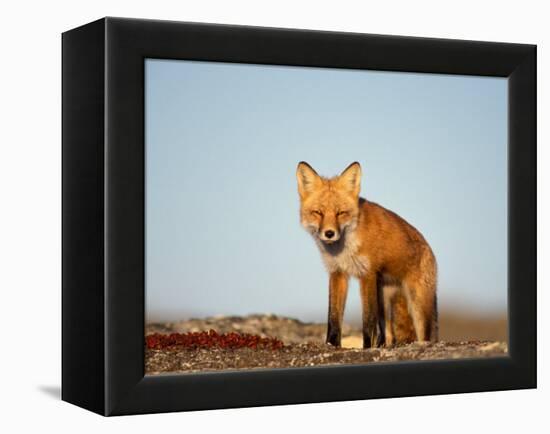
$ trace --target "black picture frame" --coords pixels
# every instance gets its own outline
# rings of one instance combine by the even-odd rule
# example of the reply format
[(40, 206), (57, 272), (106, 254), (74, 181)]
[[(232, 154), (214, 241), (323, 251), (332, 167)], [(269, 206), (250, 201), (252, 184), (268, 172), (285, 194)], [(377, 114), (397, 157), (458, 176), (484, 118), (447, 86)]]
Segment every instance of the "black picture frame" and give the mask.
[[(113, 18), (105, 18), (62, 34), (62, 137), (62, 181), (63, 217), (62, 242), (62, 399), (103, 415), (114, 415), (375, 398), (532, 388), (536, 387), (536, 46), (530, 45), (265, 28)], [(509, 357), (486, 359), (431, 361), (230, 372), (217, 372), (144, 377), (144, 58), (187, 59), (247, 63), (507, 77), (509, 93), (508, 122), (508, 291)]]

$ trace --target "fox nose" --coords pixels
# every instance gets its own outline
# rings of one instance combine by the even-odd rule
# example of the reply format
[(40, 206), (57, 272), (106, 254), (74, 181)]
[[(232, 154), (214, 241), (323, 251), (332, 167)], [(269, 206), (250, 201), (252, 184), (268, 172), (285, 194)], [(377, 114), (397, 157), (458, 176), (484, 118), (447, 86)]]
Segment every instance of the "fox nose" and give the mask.
[(331, 230), (326, 230), (328, 231), (324, 231), (326, 232), (324, 233), (327, 238), (331, 239), (335, 234), (335, 232)]

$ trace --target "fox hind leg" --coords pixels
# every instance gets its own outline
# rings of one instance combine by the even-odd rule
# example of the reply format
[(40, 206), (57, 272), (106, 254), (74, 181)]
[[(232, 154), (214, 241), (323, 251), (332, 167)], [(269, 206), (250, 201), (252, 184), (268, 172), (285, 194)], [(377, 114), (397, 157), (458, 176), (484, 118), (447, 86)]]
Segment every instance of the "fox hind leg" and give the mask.
[(396, 342), (395, 338), (394, 319), (395, 321), (394, 315), (393, 302), (395, 297), (399, 290), (398, 286), (388, 285), (384, 285), (382, 288), (382, 296), (381, 298), (383, 310), (383, 332), (386, 346), (393, 346)]
[(434, 318), (436, 317), (435, 284), (421, 279), (406, 284), (404, 293), (407, 301), (408, 310), (411, 316), (417, 341), (429, 341), (437, 338)]
[(363, 338), (363, 348), (370, 348), (378, 345), (380, 341), (379, 338), (382, 332), (378, 330), (379, 324), (379, 317), (380, 307), (378, 301), (378, 288), (376, 276), (370, 272), (360, 277), (360, 291), (362, 306)]
[(404, 280), (403, 287), (409, 313), (410, 313), (418, 341), (437, 340), (437, 303), (436, 296), (437, 274), (437, 266), (435, 258), (431, 250), (426, 248), (422, 253), (418, 268), (412, 270)]

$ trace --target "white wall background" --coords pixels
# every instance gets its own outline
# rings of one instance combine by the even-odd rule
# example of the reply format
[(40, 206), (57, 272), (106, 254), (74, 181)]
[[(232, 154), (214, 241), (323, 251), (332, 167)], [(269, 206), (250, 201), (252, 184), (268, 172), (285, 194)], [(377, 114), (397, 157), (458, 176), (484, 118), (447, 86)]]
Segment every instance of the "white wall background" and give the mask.
[(532, 428), (548, 426), (547, 413), (549, 397), (548, 348), (549, 320), (543, 309), (548, 306), (549, 297), (544, 289), (550, 286), (548, 269), (550, 236), (549, 225), (541, 224), (539, 230), (539, 337), (539, 390), (351, 402), (159, 415), (105, 419), (59, 401), (60, 371), (60, 230), (61, 32), (106, 15), (237, 24), (512, 42), (535, 43), (539, 45), (539, 222), (550, 222), (549, 191), (550, 171), (544, 170), (550, 163), (548, 139), (550, 61), (546, 49), (550, 41), (544, 2), (527, 0), (521, 2), (465, 0), (459, 2), (417, 1), (338, 2), (283, 0), (261, 2), (256, 0), (128, 1), (100, 0), (84, 2), (50, 0), (46, 1), (3, 2), (0, 8), (1, 24), (0, 97), (1, 117), (0, 196), (2, 200), (0, 219), (1, 306), (0, 389), (1, 404), (0, 431), (9, 433), (41, 430), (63, 432), (161, 432), (168, 430), (191, 432), (389, 432), (457, 433), (472, 432), (526, 432)]

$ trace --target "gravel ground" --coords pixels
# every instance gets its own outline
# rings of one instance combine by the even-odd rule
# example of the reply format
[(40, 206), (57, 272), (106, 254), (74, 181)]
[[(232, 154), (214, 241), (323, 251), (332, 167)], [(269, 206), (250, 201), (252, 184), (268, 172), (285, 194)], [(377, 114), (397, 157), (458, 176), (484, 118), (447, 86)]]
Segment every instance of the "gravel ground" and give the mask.
[(505, 356), (507, 352), (506, 344), (495, 342), (479, 342), (447, 343), (439, 342), (426, 344), (415, 343), (394, 348), (371, 349), (367, 350), (357, 349), (339, 349), (323, 344), (294, 344), (287, 346), (280, 350), (255, 350), (246, 348), (230, 350), (218, 349), (207, 349), (192, 350), (186, 349), (146, 350), (146, 374), (175, 373), (186, 373), (202, 371), (233, 370), (244, 369), (301, 367), (327, 365), (358, 364), (377, 362), (407, 360), (427, 360)]
[[(157, 323), (149, 324), (146, 328), (146, 334), (159, 333), (181, 333), (207, 331), (213, 329), (219, 333), (238, 332), (242, 333), (257, 334), (263, 337), (275, 337), (280, 339), (286, 344), (314, 342), (323, 343), (327, 325), (315, 323), (305, 323), (295, 319), (269, 314), (263, 315), (257, 314), (243, 317), (237, 316), (219, 316), (200, 319), (192, 319), (171, 323)], [(353, 335), (358, 332), (348, 325), (343, 326), (343, 336)]]
[(304, 323), (294, 319), (269, 315), (252, 315), (245, 317), (214, 317), (202, 319), (194, 319), (173, 323), (151, 324), (146, 327), (146, 334), (157, 333), (182, 333), (214, 329), (219, 333), (235, 332), (255, 334), (265, 337), (277, 337), (285, 343), (285, 347), (279, 350), (259, 349), (190, 349), (174, 348), (158, 350), (148, 349), (145, 352), (146, 373), (150, 375), (169, 373), (186, 373), (207, 371), (271, 368), (282, 368), (326, 365), (359, 364), (377, 362), (407, 360), (424, 360), (495, 357), (507, 355), (507, 344), (500, 342), (481, 341), (459, 342), (416, 343), (394, 347), (364, 350), (360, 348), (361, 338), (360, 331), (345, 324), (343, 331), (343, 345), (349, 348), (335, 348), (324, 343), (326, 324)]

